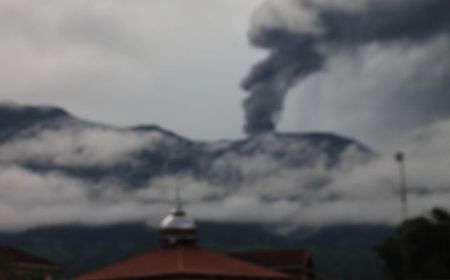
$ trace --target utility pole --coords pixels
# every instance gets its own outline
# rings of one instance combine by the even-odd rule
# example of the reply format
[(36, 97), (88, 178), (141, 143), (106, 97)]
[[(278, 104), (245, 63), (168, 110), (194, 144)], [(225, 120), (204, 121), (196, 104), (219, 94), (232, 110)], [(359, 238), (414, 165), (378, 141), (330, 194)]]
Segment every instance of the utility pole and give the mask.
[[(406, 177), (405, 172), (405, 157), (403, 152), (399, 151), (394, 156), (398, 164), (399, 168), (399, 182), (400, 194), (402, 209), (402, 223), (408, 218), (407, 195)], [(410, 273), (410, 265), (408, 256), (407, 251), (407, 245), (403, 239), (401, 246), (402, 274), (404, 280), (408, 280)]]
[(403, 221), (407, 219), (408, 217), (407, 193), (406, 177), (405, 172), (405, 157), (403, 152), (400, 151), (395, 154), (395, 159), (397, 162), (399, 166), (399, 179), (400, 195), (402, 207), (402, 219)]

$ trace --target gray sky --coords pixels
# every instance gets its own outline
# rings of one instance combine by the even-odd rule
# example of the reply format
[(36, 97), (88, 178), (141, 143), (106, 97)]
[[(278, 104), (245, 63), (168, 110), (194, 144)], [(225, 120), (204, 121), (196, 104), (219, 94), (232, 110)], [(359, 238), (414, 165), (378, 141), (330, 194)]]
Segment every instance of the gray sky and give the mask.
[[(184, 185), (187, 189), (185, 199), (195, 217), (206, 220), (257, 221), (269, 222), (284, 221), (307, 224), (347, 221), (394, 222), (398, 221), (398, 199), (395, 194), (396, 167), (391, 153), (400, 147), (408, 157), (408, 181), (416, 190), (411, 195), (412, 214), (420, 214), (436, 205), (448, 206), (449, 201), (450, 117), (450, 46), (448, 9), (438, 9), (449, 4), (448, 0), (273, 0), (261, 5), (262, 0), (170, 0), (0, 0), (0, 99), (23, 103), (59, 105), (81, 117), (118, 125), (157, 124), (194, 139), (243, 138), (244, 114), (242, 102), (248, 94), (239, 86), (255, 64), (276, 53), (280, 40), (259, 41), (260, 50), (251, 46), (248, 31), (260, 39), (282, 30), (285, 42), (297, 44), (303, 37), (313, 35), (313, 48), (299, 54), (316, 54), (319, 60), (298, 78), (294, 51), (282, 57), (280, 82), (289, 81), (277, 129), (281, 131), (330, 131), (353, 137), (385, 153), (379, 160), (355, 170), (324, 174), (322, 166), (301, 172), (281, 166), (274, 175), (225, 196), (219, 205), (202, 203), (209, 194), (223, 191), (225, 186), (212, 186), (188, 176), (160, 178), (146, 188), (130, 192), (112, 182), (89, 183), (56, 173), (40, 174), (21, 168), (18, 164), (28, 156), (70, 165), (85, 162), (105, 164), (119, 160), (143, 145), (148, 146), (155, 140), (109, 131), (43, 133), (36, 139), (25, 139), (0, 147), (0, 159), (13, 164), (0, 168), (0, 186), (2, 202), (0, 206), (0, 230), (17, 230), (38, 226), (79, 222), (93, 224), (148, 220), (158, 221), (169, 206), (171, 197), (167, 186)], [(330, 186), (308, 195), (307, 200), (311, 205), (300, 206), (289, 198), (298, 191), (297, 184), (300, 180), (312, 180), (317, 177), (332, 176)], [(267, 159), (256, 158), (254, 163), (242, 163), (247, 166), (258, 166), (256, 172), (275, 165)], [(99, 199), (92, 200), (89, 189), (102, 190)], [(326, 198), (331, 194), (342, 195), (343, 199), (330, 203)], [(364, 24), (353, 24), (354, 33), (348, 33), (347, 23), (362, 20)], [(268, 194), (277, 197), (269, 207), (264, 199)], [(372, 12), (371, 8), (393, 16), (387, 18)], [(418, 11), (436, 11), (429, 17)], [(396, 26), (407, 28), (400, 32), (390, 29)], [(87, 152), (79, 154), (79, 145)], [(419, 193), (424, 187), (429, 193)]]
[[(313, 5), (305, 5), (309, 0), (280, 0), (276, 1), (240, 0), (215, 1), (205, 0), (145, 0), (42, 0), (36, 1), (14, 0), (0, 0), (0, 99), (19, 103), (48, 104), (61, 106), (84, 118), (120, 125), (157, 124), (194, 139), (214, 139), (243, 137), (244, 113), (242, 102), (248, 94), (239, 86), (254, 64), (268, 56), (270, 46), (260, 49), (251, 46), (247, 33), (276, 28), (295, 34), (320, 34), (322, 29), (334, 27), (330, 22), (320, 23), (317, 18), (320, 11), (349, 12), (371, 15), (364, 6), (376, 1), (368, 0), (350, 1), (344, 0), (334, 1), (322, 0)], [(445, 29), (429, 30), (411, 30), (411, 38), (419, 37), (428, 32), (434, 35), (425, 41), (411, 40), (407, 43), (385, 35), (390, 44), (369, 35), (356, 43), (345, 42), (340, 49), (323, 43), (324, 62), (318, 69), (289, 89), (277, 128), (281, 131), (330, 131), (353, 137), (381, 151), (401, 148), (404, 135), (433, 121), (448, 117), (449, 84), (447, 75), (450, 63), (448, 56), (450, 41)], [(405, 0), (396, 0), (378, 10), (390, 9), (403, 11)], [(415, 26), (407, 9), (400, 14), (410, 27)], [(342, 38), (336, 36), (332, 42), (340, 45)], [(372, 28), (370, 20), (377, 17), (367, 16), (368, 28)], [(428, 3), (443, 4), (443, 0), (434, 0)], [(421, 0), (415, 0), (414, 4), (421, 5)], [(419, 27), (427, 24), (418, 22)]]
[(238, 1), (213, 1), (205, 0), (181, 1), (99, 0), (37, 1), (1, 0), (0, 5), (1, 22), (0, 33), (0, 72), (0, 98), (21, 103), (48, 104), (63, 106), (75, 114), (90, 119), (119, 125), (155, 123), (192, 138), (201, 139), (233, 138), (241, 136), (242, 118), (241, 101), (245, 94), (239, 87), (239, 83), (251, 64), (261, 57), (261, 53), (250, 47), (246, 35), (251, 13), (261, 0)]

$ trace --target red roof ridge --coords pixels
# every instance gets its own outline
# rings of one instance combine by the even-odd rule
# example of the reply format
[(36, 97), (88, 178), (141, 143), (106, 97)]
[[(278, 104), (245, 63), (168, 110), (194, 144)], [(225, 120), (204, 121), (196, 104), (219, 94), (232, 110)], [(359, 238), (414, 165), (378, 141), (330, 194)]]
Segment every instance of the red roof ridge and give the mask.
[(294, 249), (280, 250), (272, 250), (266, 249), (268, 250), (263, 249), (261, 250), (243, 251), (234, 251), (229, 253), (232, 254), (267, 254), (292, 253), (300, 253), (311, 254), (311, 251), (304, 249), (300, 249), (292, 250)]
[(289, 275), (228, 255), (191, 245), (178, 245), (171, 247), (163, 248), (146, 252), (112, 264), (94, 271), (83, 274), (75, 279), (77, 280), (116, 279), (123, 279), (136, 278), (134, 279), (167, 277), (177, 275), (185, 275), (194, 277), (215, 276), (222, 278), (270, 279), (291, 279)]
[(240, 258), (250, 258), (254, 257), (259, 258), (267, 258), (271, 257), (271, 258), (284, 256), (283, 257), (291, 256), (290, 257), (296, 256), (294, 257), (301, 257), (307, 259), (312, 258), (312, 252), (307, 250), (279, 250), (275, 251), (269, 250), (259, 250), (255, 251), (240, 251), (230, 252), (229, 254), (232, 256)]
[(250, 251), (230, 253), (233, 256), (240, 259), (260, 265), (274, 269), (283, 271), (286, 269), (291, 269), (312, 270), (313, 263), (312, 259), (312, 252), (305, 250), (279, 250), (277, 251)]
[(178, 254), (177, 253), (178, 257), (178, 271), (181, 272), (182, 272), (184, 267), (183, 262), (183, 255), (181, 251), (183, 248), (184, 247), (179, 247), (177, 248)]

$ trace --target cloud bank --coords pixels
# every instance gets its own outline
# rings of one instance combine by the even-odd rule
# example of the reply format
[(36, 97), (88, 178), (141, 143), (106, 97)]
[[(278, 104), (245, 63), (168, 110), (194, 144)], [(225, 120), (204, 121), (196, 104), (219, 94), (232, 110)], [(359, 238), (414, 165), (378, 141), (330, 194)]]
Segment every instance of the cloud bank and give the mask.
[[(37, 227), (70, 224), (97, 225), (114, 224), (128, 222), (143, 222), (155, 227), (171, 208), (176, 187), (181, 187), (183, 201), (188, 212), (198, 220), (205, 221), (269, 224), (275, 228), (295, 228), (299, 226), (321, 226), (339, 223), (397, 223), (401, 216), (400, 199), (398, 195), (397, 166), (390, 154), (381, 156), (367, 164), (345, 166), (354, 159), (355, 153), (348, 149), (340, 167), (328, 170), (320, 158), (312, 165), (302, 168), (298, 168), (281, 165), (272, 158), (261, 155), (250, 157), (235, 166), (246, 178), (239, 185), (231, 181), (209, 181), (187, 173), (161, 176), (154, 178), (138, 188), (105, 176), (100, 180), (85, 180), (53, 170), (42, 172), (22, 166), (20, 161), (32, 156), (66, 165), (92, 164), (103, 165), (113, 164), (127, 159), (127, 154), (137, 149), (158, 149), (152, 144), (158, 137), (104, 130), (88, 132), (61, 131), (50, 134), (43, 132), (42, 136), (5, 144), (0, 147), (2, 162), (0, 166), (0, 231), (19, 231)], [(450, 163), (450, 148), (447, 140), (450, 136), (450, 121), (440, 121), (416, 130), (404, 139), (411, 215), (421, 214), (435, 206), (450, 207), (450, 176), (447, 168)], [(213, 167), (218, 172), (226, 173), (230, 158), (225, 157)], [(94, 148), (95, 153), (75, 153), (78, 148), (86, 152)], [(51, 135), (52, 141), (43, 141), (45, 135)], [(97, 147), (106, 140), (106, 147)], [(107, 141), (110, 137), (121, 141)]]
[(146, 133), (140, 133), (125, 131), (104, 127), (87, 128), (75, 127), (69, 125), (53, 130), (43, 130), (37, 133), (37, 135), (31, 139), (21, 138), (10, 141), (0, 146), (0, 161), (19, 164), (29, 162), (70, 167), (77, 166), (108, 166), (122, 162), (126, 162), (131, 160), (131, 155), (145, 148), (153, 148), (160, 143), (162, 139), (162, 135), (156, 132)]

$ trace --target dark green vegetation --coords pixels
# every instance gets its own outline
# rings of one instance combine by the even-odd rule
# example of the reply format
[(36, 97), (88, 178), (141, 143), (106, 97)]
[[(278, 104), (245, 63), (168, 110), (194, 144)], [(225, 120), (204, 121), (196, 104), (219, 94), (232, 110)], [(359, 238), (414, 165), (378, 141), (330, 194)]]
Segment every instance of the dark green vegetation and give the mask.
[(402, 223), (398, 228), (394, 236), (384, 241), (377, 249), (378, 253), (385, 261), (389, 278), (398, 280), (405, 279), (450, 279), (450, 214), (444, 210), (439, 208), (434, 208), (429, 216), (425, 216), (409, 219)]
[[(385, 226), (363, 225), (345, 225), (328, 227), (320, 229), (302, 228), (285, 235), (275, 234), (269, 227), (256, 224), (229, 224), (199, 223), (199, 238), (201, 246), (229, 252), (236, 251), (274, 249), (307, 249), (313, 252), (317, 271), (326, 276), (333, 276), (343, 279), (355, 280), (360, 279), (380, 279), (382, 275), (382, 264), (373, 250), (373, 246), (392, 234), (392, 229)], [(145, 251), (159, 246), (159, 236), (157, 231), (141, 224), (126, 224), (110, 226), (98, 227), (66, 226), (37, 229), (15, 234), (0, 234), (0, 243), (13, 245), (47, 258), (63, 265), (63, 273), (67, 276), (75, 275)]]

